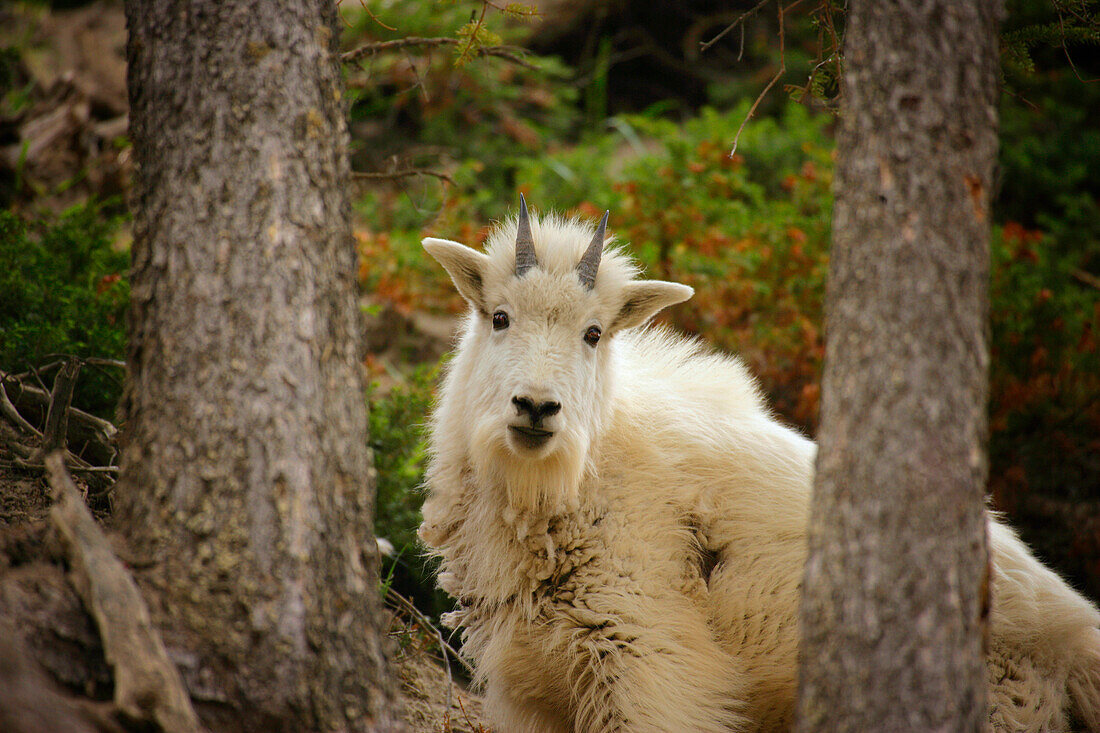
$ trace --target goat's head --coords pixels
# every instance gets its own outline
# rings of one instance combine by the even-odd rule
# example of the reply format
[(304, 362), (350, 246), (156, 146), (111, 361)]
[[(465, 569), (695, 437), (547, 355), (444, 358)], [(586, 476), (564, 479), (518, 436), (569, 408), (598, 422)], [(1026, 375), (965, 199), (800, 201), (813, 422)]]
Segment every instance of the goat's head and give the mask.
[(670, 282), (637, 280), (638, 268), (617, 247), (605, 248), (607, 213), (595, 231), (578, 220), (530, 216), (522, 196), (518, 219), (501, 224), (490, 234), (485, 255), (456, 242), (427, 238), (423, 246), (447, 270), (471, 310), (454, 369), (458, 371), (453, 389), (460, 389), (468, 422), (467, 452), (474, 466), (483, 477), (505, 485), (514, 504), (574, 497), (607, 414), (612, 344), (617, 333), (643, 324), (664, 307), (686, 300), (694, 293), (690, 287)]

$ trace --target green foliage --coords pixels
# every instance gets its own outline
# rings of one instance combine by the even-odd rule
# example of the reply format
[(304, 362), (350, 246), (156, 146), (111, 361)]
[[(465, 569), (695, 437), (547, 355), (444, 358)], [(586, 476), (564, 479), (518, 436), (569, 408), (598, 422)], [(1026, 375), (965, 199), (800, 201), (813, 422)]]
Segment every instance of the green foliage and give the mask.
[[(1095, 284), (1100, 268), (1100, 177), (1100, 132), (1094, 123), (1100, 104), (1100, 84), (1082, 81), (1082, 77), (1096, 77), (1095, 46), (1100, 40), (1100, 19), (1096, 0), (1009, 0), (1003, 40), (1004, 94), (1001, 105), (1001, 189), (995, 203), (996, 218), (1004, 225), (994, 230), (992, 300), (991, 437), (990, 441), (991, 487), (998, 506), (1024, 509), (1018, 520), (1027, 522), (1029, 495), (1064, 503), (1097, 499), (1098, 456), (1100, 428), (1100, 303)], [(1088, 553), (1097, 543), (1084, 528), (1076, 534), (1059, 534), (1033, 520), (1030, 539), (1047, 553)], [(1094, 555), (1092, 569), (1066, 568), (1096, 592)]]
[[(356, 155), (357, 167), (363, 170), (385, 168), (398, 155), (401, 167), (447, 168), (459, 189), (472, 198), (481, 219), (497, 213), (501, 191), (514, 190), (514, 161), (539, 156), (546, 141), (568, 138), (578, 123), (574, 108), (577, 90), (560, 81), (567, 71), (558, 60), (522, 53), (522, 59), (537, 70), (498, 58), (482, 56), (457, 65), (451, 62), (452, 54), (471, 54), (478, 47), (518, 42), (529, 26), (508, 20), (521, 14), (517, 6), (470, 20), (471, 9), (480, 10), (484, 6), (468, 3), (428, 3), (400, 0), (367, 4), (378, 21), (366, 13), (345, 12), (352, 26), (345, 35), (345, 46), (351, 49), (364, 42), (394, 40), (405, 37), (460, 38), (458, 46), (410, 48), (400, 53), (386, 53), (364, 58), (348, 75), (351, 126), (354, 131), (384, 121), (388, 132), (370, 139)], [(404, 180), (400, 191), (374, 190), (356, 203), (359, 212), (380, 230), (419, 228), (427, 215), (447, 216), (453, 208), (446, 191), (434, 178)], [(380, 26), (379, 21), (388, 23), (392, 30)]]
[(1053, 250), (1057, 258), (1071, 260), (1077, 267), (1100, 273), (1100, 178), (1095, 174), (1100, 168), (1100, 131), (1095, 122), (1100, 105), (1100, 84), (1082, 84), (1068, 69), (1042, 80), (1033, 80), (1020, 87), (1017, 96), (1005, 95), (1001, 107), (1001, 143), (1000, 164), (1004, 180), (995, 207), (1000, 221), (1016, 221), (1030, 228), (1039, 228), (1048, 234), (1042, 245)]
[(487, 28), (484, 23), (484, 12), (480, 19), (470, 21), (465, 25), (458, 29), (457, 34), (458, 38), (464, 42), (459, 45), (460, 50), (454, 61), (456, 66), (463, 66), (476, 58), (478, 50), (485, 47), (501, 45), (503, 41), (502, 37)]
[[(128, 253), (116, 251), (110, 241), (115, 222), (104, 221), (97, 206), (89, 204), (73, 208), (58, 217), (27, 223), (11, 212), (0, 212), (0, 262), (6, 264), (0, 272), (0, 368), (17, 372), (41, 365), (53, 354), (70, 354), (82, 357), (124, 358), (126, 339), (124, 321), (129, 291), (125, 276), (129, 260)], [(104, 417), (112, 417), (120, 392), (120, 375), (109, 375), (86, 369), (77, 385), (74, 403)]]
[(1024, 491), (1038, 491), (1047, 496), (1073, 500), (1095, 499), (1095, 460), (1100, 423), (1100, 301), (1093, 287), (1075, 279), (1076, 266), (1051, 246), (1050, 235), (1011, 222), (997, 229), (993, 240), (991, 414), (990, 452), (994, 494), (1010, 504)]
[(419, 488), (422, 483), (426, 450), (424, 426), (432, 401), (432, 388), (439, 367), (423, 367), (414, 371), (406, 383), (395, 387), (384, 394), (373, 384), (369, 396), (370, 436), (377, 476), (377, 491), (375, 529), (377, 534), (390, 540), (405, 558), (417, 556), (415, 529), (419, 526), (422, 497)]
[(402, 384), (384, 393), (374, 384), (369, 391), (370, 435), (377, 477), (377, 495), (375, 509), (375, 534), (389, 540), (395, 547), (395, 557), (384, 561), (382, 575), (383, 591), (391, 586), (404, 596), (414, 598), (419, 609), (436, 616), (452, 607), (452, 601), (434, 587), (434, 562), (424, 556), (416, 536), (421, 519), (422, 491), (427, 448), (425, 424), (433, 399), (433, 387), (439, 371), (439, 364), (419, 368)]
[(1014, 84), (1022, 77), (1035, 73), (1042, 62), (1037, 65), (1037, 56), (1052, 49), (1060, 49), (1065, 55), (1061, 61), (1066, 62), (1072, 52), (1083, 47), (1100, 45), (1100, 2), (1094, 0), (1010, 0), (1006, 3), (1007, 21), (1001, 39), (1003, 72), (1009, 84)]

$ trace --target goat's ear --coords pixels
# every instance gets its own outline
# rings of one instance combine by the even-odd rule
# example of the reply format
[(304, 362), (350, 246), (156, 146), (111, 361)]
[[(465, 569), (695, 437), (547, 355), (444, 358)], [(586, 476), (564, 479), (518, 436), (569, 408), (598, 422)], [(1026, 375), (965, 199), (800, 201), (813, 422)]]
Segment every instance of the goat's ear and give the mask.
[(426, 251), (443, 266), (451, 277), (460, 294), (478, 310), (485, 310), (483, 291), (484, 279), (489, 260), (487, 256), (462, 244), (447, 240), (432, 238), (426, 238), (421, 242)]
[(624, 289), (622, 302), (612, 324), (612, 330), (619, 330), (638, 326), (646, 322), (664, 308), (687, 300), (694, 294), (694, 290), (688, 286), (671, 282), (651, 280), (640, 280), (627, 283)]

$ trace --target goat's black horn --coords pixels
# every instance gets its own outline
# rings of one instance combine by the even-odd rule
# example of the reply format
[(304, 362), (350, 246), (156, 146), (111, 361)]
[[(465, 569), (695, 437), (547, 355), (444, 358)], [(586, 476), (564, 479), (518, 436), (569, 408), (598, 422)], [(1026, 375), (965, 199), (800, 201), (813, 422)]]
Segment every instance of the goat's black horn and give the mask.
[(582, 284), (589, 290), (593, 289), (601, 259), (606, 232), (606, 227), (610, 211), (606, 211), (589, 246), (576, 268)]
[(530, 269), (538, 265), (533, 242), (525, 199), (521, 192), (520, 215), (519, 213), (515, 258), (515, 276), (522, 276)]

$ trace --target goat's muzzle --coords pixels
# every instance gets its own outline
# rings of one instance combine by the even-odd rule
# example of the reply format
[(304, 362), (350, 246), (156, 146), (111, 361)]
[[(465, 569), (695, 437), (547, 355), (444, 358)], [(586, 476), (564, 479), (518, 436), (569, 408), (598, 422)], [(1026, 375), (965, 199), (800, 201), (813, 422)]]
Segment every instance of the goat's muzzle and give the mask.
[(509, 425), (509, 432), (517, 443), (526, 449), (536, 450), (544, 446), (555, 433), (545, 425), (546, 420), (559, 413), (561, 409), (561, 403), (551, 400), (539, 401), (526, 396), (514, 396), (511, 401), (515, 407), (518, 420), (520, 421)]

